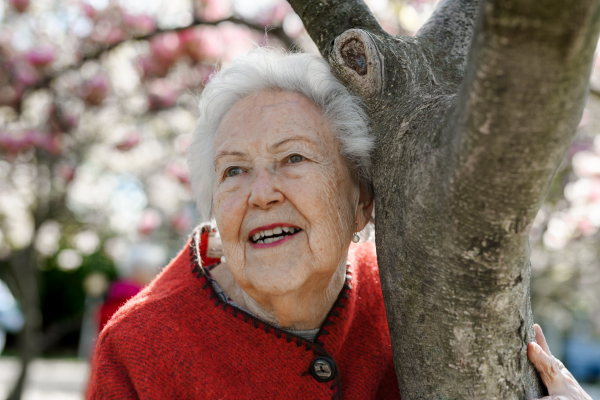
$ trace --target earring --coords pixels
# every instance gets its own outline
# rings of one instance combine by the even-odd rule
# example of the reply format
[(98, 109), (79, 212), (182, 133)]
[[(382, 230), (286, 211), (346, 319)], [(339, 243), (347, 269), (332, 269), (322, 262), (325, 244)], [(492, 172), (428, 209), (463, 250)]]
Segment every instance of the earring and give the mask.
[(360, 238), (358, 234), (356, 233), (354, 233), (352, 240), (352, 242), (357, 243), (360, 241)]
[(221, 256), (220, 261), (221, 263), (225, 263), (226, 259), (225, 260), (225, 256)]

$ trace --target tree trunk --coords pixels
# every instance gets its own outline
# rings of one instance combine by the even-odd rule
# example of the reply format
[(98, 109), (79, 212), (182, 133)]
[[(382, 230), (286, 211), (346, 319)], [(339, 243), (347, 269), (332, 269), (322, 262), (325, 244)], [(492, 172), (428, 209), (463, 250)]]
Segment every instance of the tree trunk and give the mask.
[(527, 343), (534, 340), (529, 299), (529, 256), (528, 233), (555, 172), (574, 135), (583, 110), (600, 23), (600, 2), (596, 0), (487, 0), (443, 0), (429, 22), (413, 37), (395, 37), (384, 32), (362, 0), (289, 0), (337, 77), (353, 92), (364, 99), (378, 143), (373, 157), (376, 204), (376, 240), (380, 272), (402, 400), (425, 399), (528, 399), (542, 396), (545, 390), (527, 356)]

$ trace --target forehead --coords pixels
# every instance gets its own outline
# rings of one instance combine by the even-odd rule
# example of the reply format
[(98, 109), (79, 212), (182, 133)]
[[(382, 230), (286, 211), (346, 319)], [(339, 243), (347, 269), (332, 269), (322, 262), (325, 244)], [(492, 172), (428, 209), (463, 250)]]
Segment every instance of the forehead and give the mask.
[(236, 103), (225, 115), (217, 131), (215, 139), (215, 151), (224, 146), (243, 144), (268, 144), (276, 140), (282, 139), (285, 135), (304, 136), (327, 147), (335, 145), (334, 137), (330, 133), (329, 126), (318, 107), (304, 96), (295, 92), (261, 91), (252, 94)]

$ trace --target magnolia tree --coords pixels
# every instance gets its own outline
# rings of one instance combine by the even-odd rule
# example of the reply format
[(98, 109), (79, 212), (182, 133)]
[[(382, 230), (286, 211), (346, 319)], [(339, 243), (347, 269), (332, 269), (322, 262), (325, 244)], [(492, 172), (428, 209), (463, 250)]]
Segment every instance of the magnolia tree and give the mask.
[[(12, 397), (20, 397), (28, 362), (48, 346), (42, 331), (38, 278), (41, 269), (56, 268), (71, 274), (98, 254), (112, 258), (117, 265), (127, 256), (127, 247), (140, 242), (164, 248), (166, 255), (178, 250), (196, 222), (184, 153), (196, 118), (196, 97), (215, 69), (259, 44), (319, 53), (299, 18), (286, 1), (270, 0), (251, 2), (215, 0), (129, 1), (49, 1), (11, 0), (3, 4), (0, 13), (0, 253), (0, 276), (7, 281), (25, 311), (27, 322), (19, 342), (23, 368)], [(539, 284), (533, 284), (533, 309), (563, 330), (568, 328), (575, 318), (590, 320), (600, 327), (599, 296), (593, 285), (599, 281), (596, 233), (600, 224), (600, 146), (595, 138), (600, 124), (596, 122), (598, 104), (592, 102), (582, 123), (580, 135), (570, 150), (548, 200), (539, 213), (532, 232), (534, 277), (539, 276)], [(374, 0), (366, 2), (388, 35), (412, 36), (433, 13), (435, 0)], [(82, 283), (86, 293), (98, 297), (106, 288), (108, 277), (104, 269), (92, 267)]]

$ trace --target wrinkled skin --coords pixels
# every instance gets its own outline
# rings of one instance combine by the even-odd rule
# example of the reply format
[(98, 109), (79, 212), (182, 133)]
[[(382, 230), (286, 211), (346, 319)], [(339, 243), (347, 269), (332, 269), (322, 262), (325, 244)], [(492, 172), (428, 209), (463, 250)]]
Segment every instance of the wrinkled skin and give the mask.
[(549, 395), (540, 399), (531, 399), (534, 400), (593, 400), (588, 394), (587, 395), (572, 375), (564, 366), (561, 361), (552, 356), (549, 349), (541, 328), (538, 324), (534, 325), (537, 343), (529, 343), (528, 348), (528, 356), (531, 361), (539, 372), (542, 379), (548, 390)]
[[(348, 249), (354, 232), (362, 230), (368, 221), (372, 211), (372, 196), (351, 173), (339, 151), (339, 144), (319, 109), (305, 97), (297, 93), (261, 91), (242, 99), (231, 108), (222, 120), (215, 138), (215, 178), (213, 196), (213, 210), (222, 241), (226, 262), (213, 269), (212, 274), (227, 295), (243, 307), (271, 323), (290, 329), (314, 329), (320, 327), (344, 283)], [(270, 248), (256, 248), (250, 241), (251, 231), (272, 224), (284, 224), (301, 228), (300, 232)]]

